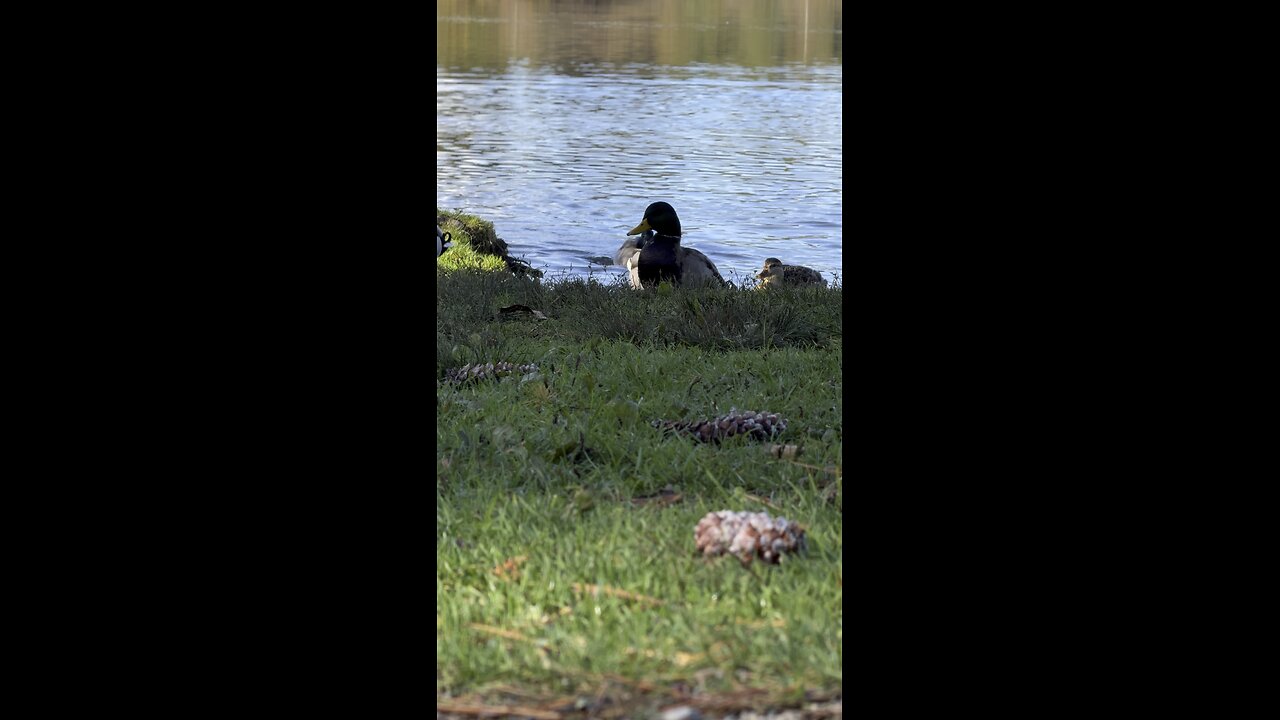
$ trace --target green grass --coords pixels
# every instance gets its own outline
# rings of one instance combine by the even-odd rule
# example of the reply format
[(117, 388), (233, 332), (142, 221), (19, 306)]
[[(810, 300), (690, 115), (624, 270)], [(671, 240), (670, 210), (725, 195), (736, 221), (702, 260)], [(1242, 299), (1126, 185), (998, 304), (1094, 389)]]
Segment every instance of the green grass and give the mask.
[(459, 234), (455, 234), (449, 245), (449, 249), (437, 259), (438, 269), (450, 271), (461, 270), (477, 270), (487, 272), (507, 272), (507, 266), (503, 259), (497, 256), (479, 253), (472, 246), (469, 240)]
[[(586, 712), (604, 696), (613, 708), (641, 714), (674, 699), (774, 707), (797, 704), (806, 690), (838, 695), (842, 682), (842, 436), (840, 287), (762, 292), (734, 288), (635, 292), (620, 282), (530, 279), (499, 273), (458, 271), (437, 276), (437, 696), (549, 708), (566, 698)], [(733, 558), (705, 560), (694, 555), (693, 527), (707, 511), (765, 510), (806, 526), (810, 549), (777, 565), (742, 566)], [(778, 412), (789, 424), (779, 442), (803, 446), (797, 461), (775, 459), (763, 444), (736, 437), (714, 446), (660, 433), (650, 420), (710, 418), (732, 408)], [(445, 369), (469, 362), (538, 363), (539, 372), (462, 386), (441, 382)], [(542, 311), (548, 320), (498, 318), (497, 309), (515, 303)], [(588, 585), (614, 589), (661, 602), (592, 593)], [(507, 562), (519, 572), (497, 571)]]

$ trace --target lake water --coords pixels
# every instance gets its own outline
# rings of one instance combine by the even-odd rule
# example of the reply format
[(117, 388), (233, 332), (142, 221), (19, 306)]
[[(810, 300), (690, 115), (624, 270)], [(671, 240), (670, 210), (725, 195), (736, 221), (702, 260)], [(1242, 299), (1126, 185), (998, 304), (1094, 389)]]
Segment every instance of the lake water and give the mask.
[(842, 15), (839, 0), (745, 0), (741, 2), (492, 0), (437, 2), (437, 206), (474, 213), (492, 221), (512, 253), (551, 275), (622, 274), (621, 268), (590, 262), (611, 257), (650, 202), (662, 200), (674, 205), (684, 227), (683, 245), (706, 252), (726, 278), (737, 282), (757, 272), (768, 255), (816, 269), (829, 280), (842, 269)]

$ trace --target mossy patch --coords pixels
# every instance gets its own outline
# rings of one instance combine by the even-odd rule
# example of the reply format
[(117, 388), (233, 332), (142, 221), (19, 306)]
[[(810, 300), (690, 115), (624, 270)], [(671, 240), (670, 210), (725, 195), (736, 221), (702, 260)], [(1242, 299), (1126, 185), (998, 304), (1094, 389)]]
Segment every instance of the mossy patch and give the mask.
[(505, 261), (499, 256), (477, 252), (473, 247), (469, 239), (460, 232), (452, 230), (445, 230), (453, 235), (453, 239), (445, 253), (437, 258), (437, 272), (455, 272), (461, 270), (477, 270), (485, 272), (504, 272), (508, 269)]
[(437, 272), (469, 269), (496, 272), (508, 270), (515, 274), (541, 277), (542, 273), (530, 267), (528, 263), (510, 256), (506, 242), (497, 236), (493, 223), (480, 217), (457, 210), (449, 211), (437, 207), (437, 224), (442, 230), (451, 234), (453, 238), (449, 250), (437, 259)]

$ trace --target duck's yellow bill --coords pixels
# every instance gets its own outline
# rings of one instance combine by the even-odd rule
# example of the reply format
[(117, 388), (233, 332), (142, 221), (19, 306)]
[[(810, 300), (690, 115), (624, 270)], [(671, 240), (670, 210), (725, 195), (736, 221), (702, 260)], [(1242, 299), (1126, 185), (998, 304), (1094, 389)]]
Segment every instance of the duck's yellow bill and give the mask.
[(628, 236), (642, 233), (651, 229), (650, 225), (646, 217), (640, 224), (627, 233)]

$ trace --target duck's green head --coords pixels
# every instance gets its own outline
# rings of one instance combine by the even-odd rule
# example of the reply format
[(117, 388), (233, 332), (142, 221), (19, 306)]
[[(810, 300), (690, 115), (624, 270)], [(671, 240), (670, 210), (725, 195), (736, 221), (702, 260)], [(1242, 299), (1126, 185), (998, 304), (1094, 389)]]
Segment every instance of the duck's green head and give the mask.
[(649, 205), (646, 209), (642, 222), (626, 234), (631, 235), (636, 235), (651, 229), (662, 235), (666, 235), (679, 237), (681, 233), (681, 225), (674, 208), (666, 202), (656, 202)]

